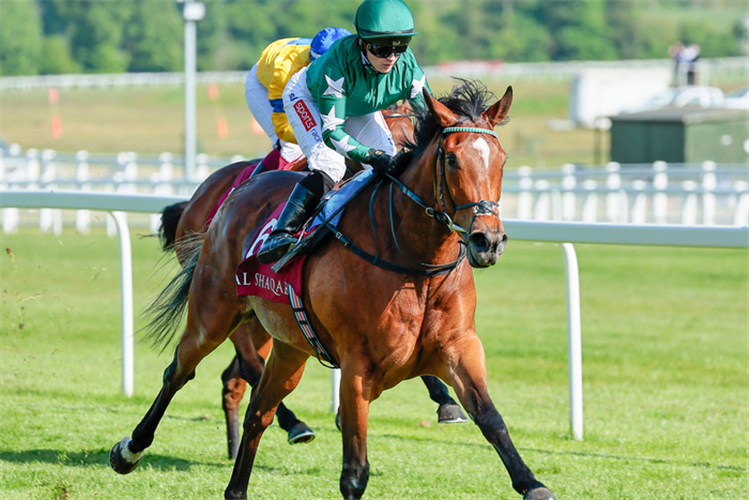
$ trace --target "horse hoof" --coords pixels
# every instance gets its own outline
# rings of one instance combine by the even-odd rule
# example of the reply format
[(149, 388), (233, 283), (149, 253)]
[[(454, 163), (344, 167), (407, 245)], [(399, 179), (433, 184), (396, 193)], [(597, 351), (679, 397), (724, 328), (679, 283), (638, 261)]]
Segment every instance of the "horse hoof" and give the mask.
[(130, 451), (128, 446), (131, 441), (130, 437), (126, 436), (122, 441), (114, 445), (110, 452), (110, 463), (113, 470), (123, 475), (132, 472), (139, 464), (142, 458), (144, 452), (133, 453)]
[(341, 431), (342, 431), (341, 421), (340, 416), (340, 409), (339, 409), (336, 415), (335, 420), (335, 424), (338, 430)]
[(310, 442), (314, 440), (316, 436), (313, 430), (306, 425), (306, 424), (302, 422), (297, 422), (288, 432), (288, 443), (291, 444), (306, 443)]
[(444, 404), (439, 407), (437, 411), (438, 415), (438, 423), (465, 423), (468, 419), (458, 404)]
[(553, 493), (549, 489), (545, 487), (539, 487), (531, 490), (527, 492), (523, 498), (523, 500), (557, 500)]

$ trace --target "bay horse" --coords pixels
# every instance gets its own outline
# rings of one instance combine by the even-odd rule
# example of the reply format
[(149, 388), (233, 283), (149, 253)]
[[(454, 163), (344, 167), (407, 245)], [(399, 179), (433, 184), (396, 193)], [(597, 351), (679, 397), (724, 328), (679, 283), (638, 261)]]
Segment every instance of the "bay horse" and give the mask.
[[(506, 155), (493, 128), (505, 120), (512, 102), (511, 86), (494, 105), (487, 102), (492, 95), (478, 82), (466, 81), (447, 96), (437, 100), (424, 91), (426, 110), (418, 110), (414, 142), (399, 159), (397, 176), (388, 176), (365, 187), (343, 212), (334, 237), (323, 239), (304, 262), (302, 301), (318, 340), (341, 370), (340, 386), (343, 463), (339, 486), (344, 499), (361, 499), (368, 481), (367, 436), (369, 405), (384, 391), (407, 379), (426, 374), (436, 375), (455, 389), (458, 398), (505, 465), (514, 489), (528, 500), (556, 500), (552, 492), (536, 479), (515, 448), (505, 424), (488, 394), (484, 350), (475, 328), (476, 292), (471, 269), (495, 265), (507, 241), (498, 210)], [(289, 172), (270, 172), (241, 185), (227, 200), (208, 230), (189, 245), (188, 264), (167, 287), (161, 301), (165, 311), (180, 312), (187, 307), (187, 321), (172, 362), (164, 373), (162, 390), (131, 436), (114, 445), (109, 458), (114, 471), (125, 474), (137, 467), (173, 395), (193, 377), (196, 365), (240, 324), (257, 317), (275, 342), (258, 385), (254, 387), (245, 418), (239, 453), (224, 498), (245, 499), (258, 445), (280, 402), (299, 384), (307, 359), (318, 352), (300, 331), (290, 305), (250, 296), (236, 296), (235, 272), (249, 247), (269, 229), (266, 222), (279, 203), (284, 202), (301, 175)], [(178, 326), (155, 333), (156, 341), (169, 342)], [(376, 255), (376, 259), (361, 258), (363, 254)]]
[[(236, 162), (221, 168), (211, 174), (196, 190), (190, 200), (168, 206), (162, 212), (158, 235), (165, 252), (175, 252), (180, 260), (184, 253), (179, 251), (180, 242), (194, 233), (199, 233), (206, 230), (222, 199), (237, 181), (256, 174), (254, 171), (261, 159)], [(235, 347), (235, 356), (222, 374), (222, 406), (225, 416), (229, 458), (235, 460), (239, 445), (239, 406), (246, 390), (246, 382), (253, 386), (260, 380), (264, 363), (271, 346), (271, 338), (257, 319), (239, 325), (229, 337)], [(456, 423), (468, 421), (459, 405), (450, 395), (446, 386), (436, 376), (422, 376), (422, 380), (427, 388), (431, 399), (438, 404), (437, 414), (439, 423)], [(413, 127), (410, 103), (406, 103), (383, 110), (383, 115), (399, 148), (408, 141), (413, 141)], [(287, 432), (289, 445), (310, 442), (315, 438), (314, 431), (281, 402), (277, 410), (276, 417), (281, 428)], [(284, 170), (303, 171), (306, 167), (306, 157), (284, 167)], [(361, 165), (348, 161), (347, 170), (352, 173), (361, 170)]]

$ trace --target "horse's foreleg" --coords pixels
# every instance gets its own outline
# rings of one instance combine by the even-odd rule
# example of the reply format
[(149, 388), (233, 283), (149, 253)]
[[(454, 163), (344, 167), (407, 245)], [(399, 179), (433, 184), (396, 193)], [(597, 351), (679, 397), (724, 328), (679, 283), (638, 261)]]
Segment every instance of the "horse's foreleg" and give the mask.
[(369, 463), (367, 457), (367, 433), (369, 409), (369, 405), (371, 398), (371, 381), (364, 373), (358, 359), (347, 365), (342, 366), (342, 373), (340, 391), (340, 418), (343, 443), (343, 466), (340, 481), (340, 490), (345, 500), (361, 499), (367, 485), (369, 477)]
[(535, 478), (530, 469), (521, 458), (510, 437), (509, 432), (502, 417), (496, 409), (488, 393), (486, 378), (485, 358), (483, 348), (478, 338), (474, 335), (466, 338), (453, 348), (452, 352), (445, 358), (452, 360), (448, 370), (457, 394), (464, 407), (469, 412), (487, 440), (492, 444), (506, 467), (512, 481), (513, 488), (524, 496), (524, 500), (555, 500), (554, 494)]
[(247, 499), (247, 489), (258, 445), (264, 431), (272, 422), (278, 405), (284, 397), (294, 390), (302, 376), (308, 354), (280, 342), (276, 342), (266, 365), (259, 383), (254, 387), (244, 422), (243, 434), (238, 454), (229, 484), (225, 491), (225, 499)]
[(439, 378), (432, 376), (422, 376), (421, 378), (428, 390), (431, 399), (439, 405), (437, 412), (439, 423), (457, 423), (466, 422), (467, 418), (456, 401), (450, 396), (447, 387)]

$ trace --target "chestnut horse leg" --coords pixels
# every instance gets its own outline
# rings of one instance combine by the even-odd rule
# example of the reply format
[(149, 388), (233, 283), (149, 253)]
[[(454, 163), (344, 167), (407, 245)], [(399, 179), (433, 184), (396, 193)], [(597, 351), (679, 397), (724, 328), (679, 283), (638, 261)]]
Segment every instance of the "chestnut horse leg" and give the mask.
[(276, 408), (282, 400), (286, 396), (296, 388), (303, 373), (306, 361), (309, 355), (295, 348), (280, 342), (274, 342), (273, 349), (268, 359), (260, 381), (253, 389), (252, 394), (243, 425), (243, 434), (238, 455), (234, 467), (230, 481), (225, 491), (225, 499), (242, 500), (247, 499), (247, 490), (250, 477), (259, 442), (265, 430), (273, 420)]
[(460, 423), (467, 422), (467, 418), (463, 412), (460, 406), (449, 394), (447, 387), (439, 378), (432, 376), (422, 376), (421, 378), (428, 390), (431, 399), (439, 405), (437, 412), (439, 423)]
[(476, 334), (463, 338), (451, 347), (451, 352), (443, 356), (443, 359), (451, 359), (451, 365), (447, 368), (458, 397), (486, 438), (496, 450), (509, 473), (514, 489), (524, 496), (524, 500), (555, 500), (552, 492), (536, 479), (533, 473), (521, 458), (511, 439), (502, 417), (496, 409), (488, 393), (486, 378), (485, 358), (483, 348)]
[[(164, 372), (162, 387), (153, 404), (133, 432), (132, 439), (126, 437), (114, 446), (110, 452), (110, 464), (115, 471), (122, 474), (127, 474), (136, 468), (140, 461), (144, 450), (152, 444), (156, 429), (174, 395), (190, 380), (195, 377), (195, 369), (202, 359), (222, 343), (237, 326), (241, 320), (240, 305), (232, 295), (235, 286), (232, 279), (228, 284), (228, 291), (219, 290), (215, 293), (202, 296), (190, 295), (188, 301), (187, 325), (177, 347), (173, 361)], [(215, 277), (210, 267), (202, 268), (197, 267), (192, 281), (197, 291), (206, 288), (205, 282)], [(232, 297), (229, 301), (224, 297)]]
[[(236, 354), (230, 365), (222, 374), (223, 390), (222, 404), (226, 418), (229, 458), (236, 459), (239, 445), (239, 426), (238, 419), (240, 403), (245, 391), (245, 380), (253, 387), (258, 383), (264, 368), (264, 359), (254, 347), (259, 346), (266, 356), (270, 348), (270, 337), (255, 318), (248, 323), (240, 325), (230, 337), (235, 346)], [(314, 440), (316, 436), (313, 430), (297, 418), (295, 414), (281, 402), (277, 410), (276, 415), (280, 427), (287, 432), (289, 444), (305, 443)]]
[(343, 465), (340, 480), (340, 490), (345, 500), (360, 499), (364, 493), (369, 477), (369, 464), (367, 456), (367, 432), (370, 401), (375, 398), (372, 392), (371, 371), (362, 357), (357, 357), (348, 361), (342, 360), (342, 369), (340, 393), (341, 403), (341, 428), (343, 443)]
[(247, 381), (240, 373), (240, 357), (238, 353), (232, 360), (230, 364), (224, 371), (221, 376), (223, 385), (222, 396), (222, 406), (225, 416), (228, 445), (228, 454), (230, 459), (235, 460), (239, 445), (239, 406), (246, 389)]

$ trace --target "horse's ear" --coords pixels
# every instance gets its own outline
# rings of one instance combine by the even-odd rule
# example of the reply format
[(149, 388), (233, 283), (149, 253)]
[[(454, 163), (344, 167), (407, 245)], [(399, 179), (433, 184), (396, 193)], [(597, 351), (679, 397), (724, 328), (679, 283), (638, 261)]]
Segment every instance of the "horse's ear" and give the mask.
[(451, 111), (444, 105), (430, 95), (427, 89), (423, 89), (423, 94), (425, 101), (430, 112), (438, 121), (443, 128), (446, 128), (451, 126), (458, 122), (459, 117)]
[(501, 123), (506, 117), (509, 111), (513, 97), (513, 91), (511, 86), (508, 87), (503, 97), (486, 111), (482, 114), (486, 119), (495, 126)]

